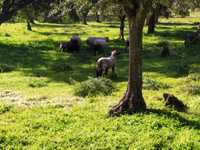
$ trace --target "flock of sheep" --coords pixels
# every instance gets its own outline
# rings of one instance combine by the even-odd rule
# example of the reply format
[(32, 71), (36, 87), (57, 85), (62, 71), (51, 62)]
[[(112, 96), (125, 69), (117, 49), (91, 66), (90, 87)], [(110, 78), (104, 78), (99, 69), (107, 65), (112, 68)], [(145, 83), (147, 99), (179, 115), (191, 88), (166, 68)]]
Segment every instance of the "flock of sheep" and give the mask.
[[(114, 75), (115, 71), (116, 57), (118, 53), (116, 50), (114, 50), (110, 53), (112, 54), (108, 57), (102, 57), (97, 60), (96, 65), (96, 75), (97, 77), (108, 74), (108, 70), (112, 68), (112, 72)], [(87, 44), (89, 49), (94, 51), (95, 55), (96, 55), (97, 52), (104, 52), (104, 50), (108, 48), (109, 37), (89, 37), (86, 41)], [(60, 50), (63, 52), (76, 52), (80, 51), (81, 45), (81, 39), (79, 36), (75, 35), (76, 36), (72, 36), (70, 40), (68, 42), (64, 42), (60, 43)], [(188, 47), (192, 44), (197, 42), (200, 41), (200, 23), (197, 31), (193, 33), (189, 34), (185, 37), (185, 45), (186, 49)], [(170, 55), (170, 53), (168, 45), (164, 42), (161, 47), (161, 57), (166, 57)], [(128, 38), (125, 42), (125, 50), (128, 51), (129, 49), (129, 40)]]
[[(87, 44), (89, 49), (94, 50), (95, 54), (99, 51), (103, 51), (103, 50), (108, 48), (108, 44), (109, 38), (107, 37), (103, 38), (105, 37), (89, 37), (86, 41)], [(76, 36), (72, 36), (70, 40), (68, 42), (64, 42), (60, 43), (60, 47), (61, 51), (66, 52), (76, 52), (80, 51), (81, 44), (81, 40), (79, 36), (75, 35)]]
[[(112, 54), (108, 57), (102, 57), (97, 60), (96, 65), (96, 75), (97, 77), (101, 76), (105, 74), (106, 76), (108, 73), (108, 71), (111, 67), (112, 69), (112, 73), (115, 74), (115, 70), (116, 58), (117, 54), (118, 54), (116, 50), (114, 50), (110, 53)], [(108, 48), (108, 43), (109, 39), (108, 37), (102, 38), (104, 37), (89, 37), (86, 41), (87, 44), (89, 49), (93, 50), (95, 54), (100, 51), (103, 51)], [(80, 50), (81, 46), (81, 40), (79, 36), (73, 36), (68, 42), (64, 42), (60, 43), (60, 50), (63, 52), (77, 52)]]

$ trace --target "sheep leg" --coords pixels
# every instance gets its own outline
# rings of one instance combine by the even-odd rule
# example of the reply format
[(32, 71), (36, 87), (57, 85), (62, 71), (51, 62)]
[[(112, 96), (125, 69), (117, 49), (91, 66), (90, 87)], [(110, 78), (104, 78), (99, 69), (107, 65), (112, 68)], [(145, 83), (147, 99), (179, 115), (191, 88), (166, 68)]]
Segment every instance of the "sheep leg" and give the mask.
[(103, 71), (102, 70), (102, 69), (97, 68), (96, 71), (96, 77), (102, 76)]
[(112, 74), (115, 74), (115, 64), (112, 68)]
[(108, 68), (106, 68), (105, 71), (105, 75), (108, 75)]

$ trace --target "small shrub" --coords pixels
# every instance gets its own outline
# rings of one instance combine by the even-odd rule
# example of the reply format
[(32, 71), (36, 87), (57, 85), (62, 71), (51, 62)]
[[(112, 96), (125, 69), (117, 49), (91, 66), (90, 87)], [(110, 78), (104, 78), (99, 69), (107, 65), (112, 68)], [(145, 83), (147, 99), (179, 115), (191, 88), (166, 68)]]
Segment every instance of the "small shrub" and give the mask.
[(189, 74), (187, 78), (187, 80), (188, 80), (191, 81), (189, 80), (196, 81), (200, 81), (200, 74), (196, 73), (191, 73), (193, 74)]
[(89, 78), (89, 79), (85, 81), (80, 83), (80, 84), (75, 90), (75, 94), (79, 96), (85, 97), (88, 96), (105, 95), (109, 95), (113, 92), (115, 88), (112, 81), (110, 79), (102, 78)]
[(172, 69), (174, 71), (179, 75), (185, 75), (189, 73), (189, 66), (187, 64), (182, 63), (178, 64), (177, 64), (169, 68)]
[(0, 104), (0, 114), (3, 114), (10, 111), (12, 107), (11, 105)]
[(189, 66), (185, 64), (181, 64), (176, 66), (176, 70), (177, 74), (188, 74), (189, 70)]
[(7, 33), (5, 33), (5, 37), (11, 37), (11, 35)]
[(32, 74), (37, 77), (44, 77), (48, 75), (47, 71), (43, 69), (39, 70), (41, 69), (37, 70), (39, 69), (35, 70), (32, 70)]
[(185, 92), (188, 92), (186, 93), (192, 95), (196, 95), (200, 94), (200, 86), (196, 84), (191, 84), (187, 85), (184, 87), (183, 88)]
[(155, 81), (155, 80), (150, 79), (146, 79), (145, 81), (144, 79), (143, 88), (149, 90), (153, 90), (166, 89), (171, 87), (167, 84)]
[(190, 73), (200, 73), (200, 66), (196, 65), (191, 65), (189, 72)]
[(35, 88), (39, 88), (48, 86), (49, 81), (45, 79), (41, 78), (40, 79), (36, 79), (32, 80), (31, 81), (29, 84), (30, 87)]
[(73, 71), (73, 69), (71, 65), (67, 63), (63, 62), (58, 62), (60, 63), (57, 63), (53, 65), (52, 65), (51, 69), (56, 72), (60, 72)]
[(6, 64), (0, 64), (0, 73), (10, 72), (14, 70), (14, 67), (10, 65)]

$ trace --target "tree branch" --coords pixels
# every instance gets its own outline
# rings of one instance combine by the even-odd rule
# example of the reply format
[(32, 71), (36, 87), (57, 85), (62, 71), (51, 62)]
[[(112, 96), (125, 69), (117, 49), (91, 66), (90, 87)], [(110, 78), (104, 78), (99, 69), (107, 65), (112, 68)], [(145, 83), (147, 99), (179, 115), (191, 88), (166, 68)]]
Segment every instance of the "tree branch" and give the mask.
[(4, 0), (2, 8), (2, 12), (0, 14), (0, 24), (2, 24), (2, 23), (7, 21), (12, 18), (13, 15), (16, 14), (17, 11), (21, 9), (35, 1), (36, 0)]

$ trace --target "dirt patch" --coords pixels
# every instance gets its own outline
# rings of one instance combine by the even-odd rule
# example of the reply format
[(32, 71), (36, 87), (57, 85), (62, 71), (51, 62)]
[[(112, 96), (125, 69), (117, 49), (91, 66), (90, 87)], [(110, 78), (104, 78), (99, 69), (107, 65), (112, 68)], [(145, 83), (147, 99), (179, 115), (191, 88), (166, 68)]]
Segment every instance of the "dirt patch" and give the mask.
[(82, 98), (75, 96), (77, 97), (69, 96), (57, 97), (51, 98), (47, 96), (35, 96), (30, 98), (26, 98), (21, 94), (17, 92), (7, 90), (9, 91), (0, 91), (0, 101), (2, 101), (9, 104), (15, 105), (28, 107), (41, 106), (45, 106), (62, 107), (72, 107), (75, 102), (83, 101), (82, 100)]
[(78, 97), (69, 97), (65, 96), (67, 97), (55, 97), (52, 101), (52, 105), (56, 107), (63, 107), (67, 106), (72, 107), (75, 102), (83, 101), (82, 100), (82, 98)]
[(24, 99), (22, 95), (19, 93), (12, 91), (6, 90), (8, 91), (0, 91), (0, 101), (6, 101), (14, 103), (16, 103)]

